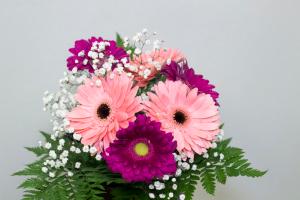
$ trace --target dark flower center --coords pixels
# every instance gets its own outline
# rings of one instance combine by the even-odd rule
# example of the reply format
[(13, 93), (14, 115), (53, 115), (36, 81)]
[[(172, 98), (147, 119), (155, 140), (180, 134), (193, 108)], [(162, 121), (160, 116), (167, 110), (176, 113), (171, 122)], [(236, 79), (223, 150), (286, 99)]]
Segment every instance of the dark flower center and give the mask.
[(185, 124), (183, 123), (187, 120), (187, 116), (181, 111), (176, 111), (173, 117), (173, 118), (176, 122), (180, 124)]
[(107, 119), (107, 118), (110, 114), (111, 109), (110, 108), (107, 104), (104, 103), (102, 104), (98, 107), (97, 114), (100, 119)]

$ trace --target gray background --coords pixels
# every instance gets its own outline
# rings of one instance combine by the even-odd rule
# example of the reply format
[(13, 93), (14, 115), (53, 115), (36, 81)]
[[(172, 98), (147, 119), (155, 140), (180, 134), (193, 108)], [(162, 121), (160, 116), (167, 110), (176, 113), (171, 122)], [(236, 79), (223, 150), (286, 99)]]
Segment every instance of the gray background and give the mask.
[(218, 185), (215, 197), (209, 196), (199, 187), (195, 199), (240, 200), (296, 200), (300, 199), (298, 181), (300, 177), (299, 137), (299, 112), (300, 92), (299, 88), (300, 40), (299, 16), (300, 4), (297, 0), (190, 0), (111, 1), (15, 0), (0, 1), (0, 7), (0, 97), (0, 113), (1, 133), (0, 156), (0, 199), (7, 200), (21, 199), (21, 191), (16, 189), (22, 178), (9, 176), (34, 158), (22, 147), (36, 145), (39, 138), (38, 130), (51, 130), (48, 113), (42, 111), (42, 95), (45, 90), (55, 91), (58, 86), (58, 81), (65, 69), (65, 59), (69, 55), (67, 49), (72, 46), (74, 40), (100, 34), (106, 38), (113, 38), (115, 32), (130, 36), (145, 27), (151, 30), (159, 32), (161, 37), (167, 41), (167, 46), (179, 48), (186, 54), (191, 65), (213, 82), (221, 94), (221, 109), (227, 137), (234, 137), (233, 144), (245, 148), (248, 157), (256, 167), (270, 170), (266, 176), (255, 180), (241, 177), (229, 179), (227, 186)]

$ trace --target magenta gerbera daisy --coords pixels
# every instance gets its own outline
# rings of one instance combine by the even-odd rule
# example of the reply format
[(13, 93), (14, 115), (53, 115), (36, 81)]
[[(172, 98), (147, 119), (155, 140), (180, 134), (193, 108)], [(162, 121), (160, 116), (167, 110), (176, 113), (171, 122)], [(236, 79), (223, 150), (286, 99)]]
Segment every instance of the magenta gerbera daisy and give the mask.
[(176, 144), (171, 133), (166, 133), (160, 129), (161, 124), (159, 122), (151, 121), (150, 118), (140, 114), (137, 117), (136, 121), (131, 123), (128, 128), (119, 130), (117, 133), (117, 140), (114, 141), (106, 151), (107, 155), (104, 156), (109, 168), (115, 173), (120, 173), (125, 180), (129, 182), (148, 182), (156, 178), (161, 178), (168, 173), (170, 175), (176, 173), (176, 164), (173, 153), (176, 149)]
[(208, 80), (204, 79), (203, 75), (195, 74), (195, 73), (194, 69), (189, 67), (186, 61), (180, 63), (172, 61), (170, 64), (165, 66), (161, 73), (165, 75), (168, 79), (173, 81), (180, 80), (184, 82), (186, 84), (191, 88), (196, 88), (198, 89), (198, 93), (202, 93), (209, 94), (213, 99), (216, 103), (218, 105), (217, 99), (220, 95), (215, 91), (214, 90), (215, 86), (211, 84), (210, 84)]
[(94, 72), (97, 69), (101, 68), (105, 62), (109, 60), (112, 64), (111, 69), (115, 68), (118, 64), (122, 64), (121, 60), (128, 57), (124, 49), (118, 47), (115, 41), (109, 40), (103, 40), (100, 36), (99, 38), (91, 37), (90, 39), (86, 40), (83, 39), (75, 41), (75, 47), (68, 49), (73, 55), (67, 59), (67, 66), (69, 70), (71, 70), (76, 67), (78, 70), (82, 70), (86, 69), (90, 72)]
[(81, 144), (95, 146), (99, 152), (108, 147), (111, 142), (116, 138), (116, 132), (121, 128), (127, 128), (128, 124), (136, 119), (135, 114), (142, 109), (139, 98), (135, 96), (139, 87), (133, 87), (133, 81), (124, 73), (120, 75), (115, 74), (115, 77), (112, 79), (108, 77), (102, 78), (94, 77), (85, 81), (85, 84), (79, 87), (75, 96), (80, 105), (74, 108), (71, 112), (66, 115), (70, 123), (70, 128), (74, 128), (76, 134), (80, 134), (82, 137)]
[(198, 94), (198, 88), (191, 89), (181, 81), (175, 81), (166, 80), (166, 82), (160, 82), (154, 86), (154, 93), (148, 91), (149, 101), (144, 101), (145, 109), (152, 119), (162, 123), (162, 130), (173, 133), (174, 138), (177, 142), (177, 150), (184, 153), (189, 157), (193, 157), (194, 153), (201, 154), (205, 152), (211, 145), (211, 143), (219, 132), (220, 118), (218, 109), (210, 95), (202, 93), (203, 94)]

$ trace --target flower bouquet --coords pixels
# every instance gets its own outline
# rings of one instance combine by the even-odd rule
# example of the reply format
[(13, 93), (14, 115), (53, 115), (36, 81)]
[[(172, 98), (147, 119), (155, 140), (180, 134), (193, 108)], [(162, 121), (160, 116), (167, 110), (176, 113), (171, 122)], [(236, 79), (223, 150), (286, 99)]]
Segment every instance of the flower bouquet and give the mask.
[(53, 133), (41, 132), (45, 139), (45, 143), (39, 142), (39, 146), (26, 148), (38, 156), (38, 160), (30, 164), (24, 169), (13, 175), (29, 176), (19, 187), (24, 189), (24, 199), (82, 199), (129, 200), (160, 199), (191, 200), (198, 181), (209, 194), (214, 194), (217, 182), (225, 184), (228, 177), (238, 176), (259, 177), (267, 173), (251, 167), (242, 149), (230, 146), (230, 139), (223, 139), (224, 131), (220, 118), (218, 98), (219, 94), (214, 90), (214, 86), (201, 75), (195, 73), (194, 69), (189, 66), (186, 57), (178, 50), (160, 47), (164, 41), (157, 39), (157, 33), (150, 33), (145, 29), (130, 39), (117, 35), (116, 41), (95, 37), (76, 41), (74, 47), (69, 49), (71, 54), (67, 61), (68, 70), (60, 81), (60, 90), (54, 93), (45, 92), (44, 100), (44, 109), (52, 114)]

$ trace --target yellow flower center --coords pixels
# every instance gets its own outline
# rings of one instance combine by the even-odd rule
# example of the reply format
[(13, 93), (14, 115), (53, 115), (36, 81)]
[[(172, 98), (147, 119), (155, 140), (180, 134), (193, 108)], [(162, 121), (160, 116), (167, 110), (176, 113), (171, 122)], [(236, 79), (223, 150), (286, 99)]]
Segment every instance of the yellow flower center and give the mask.
[(134, 149), (135, 153), (139, 156), (143, 156), (141, 157), (148, 155), (149, 151), (149, 146), (146, 144), (142, 142), (135, 144)]

